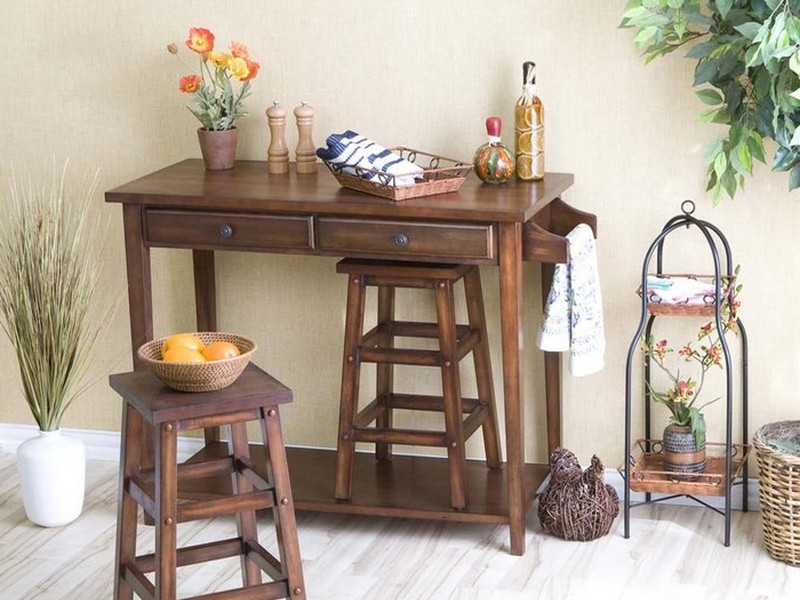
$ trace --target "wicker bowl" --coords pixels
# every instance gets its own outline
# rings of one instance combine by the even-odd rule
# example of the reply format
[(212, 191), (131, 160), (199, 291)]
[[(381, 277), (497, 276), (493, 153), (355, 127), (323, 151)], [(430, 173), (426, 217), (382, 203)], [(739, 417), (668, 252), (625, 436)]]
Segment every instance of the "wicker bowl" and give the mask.
[(237, 334), (218, 332), (198, 332), (194, 334), (206, 345), (218, 341), (232, 342), (242, 353), (236, 357), (201, 363), (168, 363), (161, 360), (161, 349), (166, 337), (147, 342), (138, 349), (137, 355), (159, 379), (172, 389), (185, 392), (207, 392), (222, 389), (232, 384), (245, 369), (257, 347), (253, 340)]

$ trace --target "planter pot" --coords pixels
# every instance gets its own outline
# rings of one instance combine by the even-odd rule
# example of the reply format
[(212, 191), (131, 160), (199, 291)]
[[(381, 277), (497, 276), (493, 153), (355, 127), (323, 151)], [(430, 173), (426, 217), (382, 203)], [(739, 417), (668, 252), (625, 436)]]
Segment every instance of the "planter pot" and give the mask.
[(676, 474), (676, 478), (683, 479), (691, 479), (691, 476), (679, 476), (683, 474), (701, 473), (705, 470), (706, 462), (705, 442), (700, 449), (696, 447), (695, 439), (690, 427), (671, 424), (665, 428), (663, 435), (664, 465), (664, 470)]
[(200, 147), (205, 166), (207, 170), (225, 170), (233, 168), (235, 159), (236, 148), (238, 137), (238, 129), (234, 128), (228, 130), (218, 131), (211, 131), (199, 128), (197, 132)]
[(48, 432), (40, 431), (38, 437), (28, 439), (19, 446), (17, 452), (17, 464), (24, 507), (29, 520), (38, 525), (45, 527), (56, 527), (66, 525), (80, 516), (83, 506), (85, 486), (85, 450), (81, 441), (63, 435), (59, 430)]

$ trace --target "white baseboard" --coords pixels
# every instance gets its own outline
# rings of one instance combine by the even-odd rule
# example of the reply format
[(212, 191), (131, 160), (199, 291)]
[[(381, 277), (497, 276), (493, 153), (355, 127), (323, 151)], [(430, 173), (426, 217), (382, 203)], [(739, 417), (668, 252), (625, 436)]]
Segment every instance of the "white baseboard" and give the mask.
[[(120, 433), (116, 432), (64, 428), (63, 432), (79, 439), (84, 443), (87, 459), (114, 461), (119, 461)], [(0, 452), (15, 453), (18, 446), (24, 441), (37, 435), (38, 430), (37, 426), (16, 424), (0, 424)], [(201, 438), (179, 437), (178, 444), (178, 460), (185, 460), (200, 450), (204, 443)], [(622, 477), (618, 471), (608, 467), (604, 472), (606, 482), (612, 485), (622, 501), (624, 488)], [(748, 504), (750, 509), (757, 510), (759, 505), (758, 498), (758, 480), (751, 477), (748, 481)], [(734, 509), (740, 509), (743, 486), (737, 485), (732, 488), (732, 502)], [(724, 497), (702, 496), (703, 501), (716, 508), (724, 510)], [(664, 501), (665, 503), (692, 506), (699, 505), (689, 498), (681, 496)], [(644, 501), (644, 493), (631, 493), (631, 503)], [(654, 499), (666, 496), (662, 494), (653, 494)], [(543, 482), (541, 490), (547, 482)]]
[[(87, 459), (98, 460), (119, 461), (120, 437), (120, 432), (63, 428), (63, 433), (79, 439), (84, 443)], [(37, 435), (39, 430), (36, 426), (30, 425), (0, 423), (0, 452), (16, 453), (17, 447), (24, 441)], [(178, 460), (186, 460), (204, 446), (202, 438), (178, 437)]]

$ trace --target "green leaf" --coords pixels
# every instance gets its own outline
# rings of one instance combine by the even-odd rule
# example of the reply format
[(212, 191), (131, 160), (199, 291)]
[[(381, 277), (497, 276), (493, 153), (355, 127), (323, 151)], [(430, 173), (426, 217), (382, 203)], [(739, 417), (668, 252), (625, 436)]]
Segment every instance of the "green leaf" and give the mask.
[(636, 48), (641, 51), (643, 49), (651, 42), (658, 32), (659, 28), (655, 26), (649, 26), (641, 29), (634, 39), (633, 42)]
[(789, 190), (791, 191), (800, 187), (800, 164), (793, 166), (790, 172), (789, 177)]
[(799, 127), (797, 128), (796, 128), (789, 143), (790, 146), (796, 146), (800, 145), (800, 127)]
[(710, 82), (717, 75), (718, 69), (718, 65), (717, 61), (707, 59), (699, 61), (699, 62), (695, 70), (695, 73), (693, 85), (695, 86)]
[(708, 105), (713, 106), (721, 104), (723, 101), (721, 94), (715, 89), (706, 88), (701, 90), (696, 91), (696, 95), (700, 98), (702, 102)]
[(786, 20), (786, 30), (791, 39), (795, 43), (800, 43), (800, 19), (792, 15)]
[(727, 18), (728, 15), (731, 9), (733, 4), (733, 0), (717, 0), (716, 5), (719, 12), (723, 19)]
[(749, 40), (753, 41), (762, 29), (762, 24), (756, 22), (750, 21), (737, 26), (733, 28), (740, 33)]
[(707, 147), (704, 153), (704, 161), (706, 165), (712, 165), (723, 150), (723, 140), (718, 139), (711, 142)]
[(748, 174), (752, 174), (752, 157), (750, 151), (746, 142), (741, 142), (735, 147), (735, 152), (731, 154), (732, 164), (734, 163), (733, 159), (735, 158), (739, 165), (741, 165), (742, 169), (736, 168), (736, 164), (734, 167), (738, 172), (744, 174), (745, 172)]
[(685, 55), (686, 58), (693, 58), (700, 59), (708, 57), (714, 49), (718, 47), (718, 42), (704, 42), (694, 45)]
[(722, 179), (725, 173), (727, 168), (728, 162), (727, 158), (724, 152), (720, 152), (716, 157), (714, 161), (714, 170), (718, 177), (718, 178)]

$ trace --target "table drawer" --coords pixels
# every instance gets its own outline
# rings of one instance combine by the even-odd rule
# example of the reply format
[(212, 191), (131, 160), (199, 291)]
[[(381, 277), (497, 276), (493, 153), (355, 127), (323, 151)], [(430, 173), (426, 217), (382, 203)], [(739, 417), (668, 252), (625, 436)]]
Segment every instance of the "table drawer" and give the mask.
[(311, 216), (269, 216), (252, 214), (151, 209), (146, 209), (144, 220), (145, 239), (148, 244), (175, 247), (188, 247), (200, 249), (263, 250), (311, 250), (313, 244)]
[(494, 228), (489, 224), (462, 225), (446, 223), (424, 222), (409, 222), (319, 217), (317, 221), (317, 246), (320, 251), (333, 254), (356, 256), (365, 255), (392, 258), (413, 258), (421, 260), (436, 260), (481, 261), (494, 260), (496, 254)]

